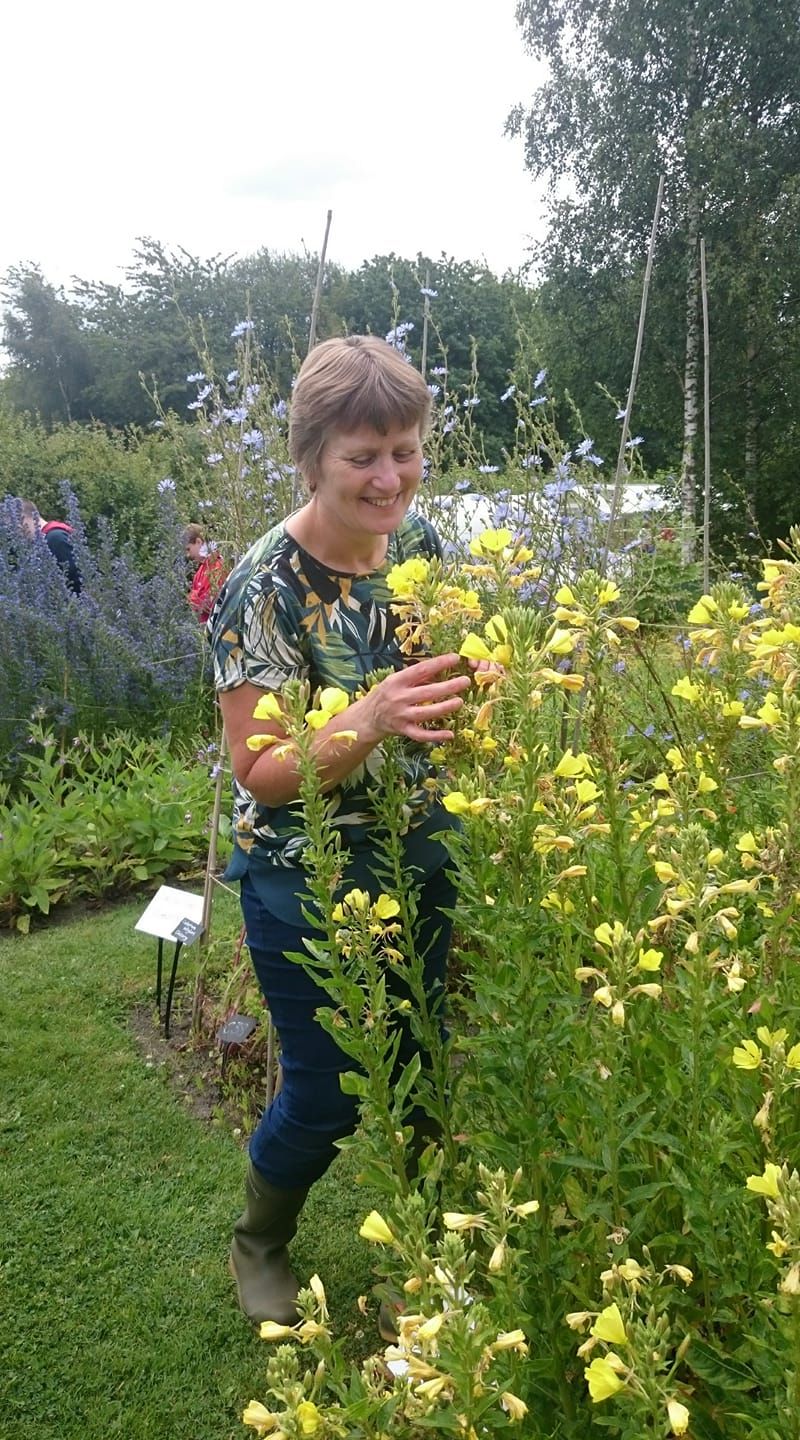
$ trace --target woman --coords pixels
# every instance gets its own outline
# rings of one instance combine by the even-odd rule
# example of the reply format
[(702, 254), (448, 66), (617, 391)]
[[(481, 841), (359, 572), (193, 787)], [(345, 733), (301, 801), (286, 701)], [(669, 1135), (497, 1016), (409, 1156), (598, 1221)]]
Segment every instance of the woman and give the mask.
[[(216, 682), (234, 770), (234, 827), (243, 870), (242, 905), (252, 960), (280, 1038), (283, 1086), (250, 1140), (245, 1211), (235, 1226), (231, 1257), (241, 1307), (252, 1321), (295, 1322), (297, 1286), (286, 1251), (310, 1185), (323, 1174), (337, 1153), (335, 1141), (355, 1129), (358, 1102), (340, 1090), (339, 1075), (350, 1063), (313, 1017), (328, 998), (300, 964), (285, 955), (304, 951), (302, 840), (293, 804), (298, 798), (298, 774), (290, 758), (276, 759), (270, 747), (254, 753), (245, 744), (250, 734), (282, 731), (252, 717), (257, 701), (266, 690), (279, 695), (287, 680), (303, 678), (315, 689), (333, 684), (354, 695), (374, 671), (392, 669), (392, 673), (351, 703), (346, 728), (357, 732), (357, 741), (336, 740), (342, 717), (313, 734), (317, 765), (350, 855), (343, 889), (358, 885), (377, 894), (381, 888), (373, 872), (375, 815), (368, 795), (383, 740), (400, 736), (411, 818), (405, 843), (407, 864), (421, 885), (417, 939), (425, 960), (426, 987), (434, 1002), (443, 991), (450, 924), (442, 912), (455, 901), (443, 846), (429, 837), (448, 825), (448, 816), (423, 783), (432, 770), (423, 747), (452, 739), (449, 723), (470, 680), (450, 672), (459, 664), (456, 653), (428, 658), (406, 667), (396, 641), (386, 574), (393, 565), (414, 556), (440, 556), (440, 541), (426, 520), (408, 513), (423, 474), (422, 441), (430, 411), (430, 394), (418, 373), (385, 342), (358, 336), (324, 342), (311, 352), (301, 369), (293, 392), (289, 440), (292, 457), (309, 491), (306, 503), (254, 545), (228, 579), (209, 623)], [(409, 1059), (410, 1037), (404, 1036), (400, 1062)]]

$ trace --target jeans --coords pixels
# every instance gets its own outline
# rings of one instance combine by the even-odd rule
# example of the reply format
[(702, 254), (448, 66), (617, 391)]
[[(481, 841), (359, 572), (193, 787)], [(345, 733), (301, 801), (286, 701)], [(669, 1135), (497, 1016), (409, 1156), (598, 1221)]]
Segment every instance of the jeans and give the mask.
[[(251, 959), (280, 1040), (283, 1084), (250, 1139), (249, 1154), (256, 1169), (276, 1188), (308, 1187), (324, 1173), (338, 1152), (335, 1142), (354, 1131), (358, 1117), (358, 1098), (341, 1092), (339, 1074), (354, 1067), (354, 1062), (343, 1053), (315, 1018), (316, 1009), (331, 1005), (330, 998), (300, 963), (286, 958), (287, 953), (304, 953), (303, 936), (311, 938), (310, 927), (297, 928), (279, 921), (261, 902), (248, 875), (241, 883), (241, 901)], [(455, 905), (456, 889), (445, 868), (423, 881), (418, 900), (416, 946), (424, 958), (425, 989), (433, 1013), (442, 1007), (452, 921), (440, 912)], [(402, 1026), (397, 1071), (407, 1064), (418, 1048), (408, 1026)], [(401, 988), (392, 978), (392, 994)]]

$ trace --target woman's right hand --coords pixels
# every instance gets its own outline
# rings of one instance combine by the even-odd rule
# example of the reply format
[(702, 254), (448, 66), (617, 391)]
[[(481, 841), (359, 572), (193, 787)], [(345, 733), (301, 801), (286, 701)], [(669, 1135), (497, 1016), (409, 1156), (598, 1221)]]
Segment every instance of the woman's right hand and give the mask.
[(357, 723), (360, 738), (367, 740), (367, 729), (373, 732), (373, 744), (391, 735), (401, 735), (413, 740), (433, 744), (452, 739), (454, 731), (436, 728), (430, 722), (440, 721), (453, 714), (461, 707), (463, 693), (470, 687), (471, 677), (462, 673), (447, 674), (462, 663), (456, 652), (427, 658), (385, 677), (355, 704), (364, 716)]

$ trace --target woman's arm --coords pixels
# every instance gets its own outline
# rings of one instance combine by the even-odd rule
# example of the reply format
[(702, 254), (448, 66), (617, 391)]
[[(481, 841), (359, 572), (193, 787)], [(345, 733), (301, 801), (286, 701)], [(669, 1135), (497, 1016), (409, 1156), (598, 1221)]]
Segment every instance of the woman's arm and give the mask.
[[(331, 789), (358, 767), (381, 741), (392, 735), (403, 735), (412, 740), (434, 744), (454, 738), (452, 730), (431, 728), (430, 722), (443, 720), (459, 709), (471, 679), (464, 674), (446, 675), (461, 663), (456, 653), (426, 659), (388, 676), (313, 735), (312, 748), (325, 789)], [(260, 803), (276, 808), (297, 799), (300, 790), (296, 763), (291, 754), (276, 758), (273, 747), (256, 752), (249, 750), (245, 742), (250, 735), (267, 733), (284, 738), (278, 723), (253, 720), (253, 712), (264, 691), (247, 682), (218, 695), (236, 778)], [(335, 740), (337, 732), (354, 729), (357, 740)]]

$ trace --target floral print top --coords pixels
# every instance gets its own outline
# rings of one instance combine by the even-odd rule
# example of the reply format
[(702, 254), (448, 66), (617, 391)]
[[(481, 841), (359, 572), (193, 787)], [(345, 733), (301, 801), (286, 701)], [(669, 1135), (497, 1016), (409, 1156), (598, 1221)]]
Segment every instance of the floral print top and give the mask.
[[(396, 628), (386, 576), (392, 566), (415, 556), (441, 558), (441, 543), (433, 527), (420, 514), (410, 513), (389, 539), (386, 559), (380, 567), (364, 576), (331, 571), (302, 548), (281, 522), (255, 543), (231, 573), (221, 591), (208, 624), (216, 690), (225, 692), (247, 681), (261, 689), (279, 693), (289, 679), (308, 679), (313, 694), (318, 687), (335, 686), (354, 696), (374, 672), (401, 668), (404, 662), (395, 635)], [(305, 841), (296, 804), (273, 808), (258, 802), (234, 779), (234, 839), (266, 904), (286, 888), (275, 871), (292, 870), (296, 881)], [(424, 874), (432, 874), (447, 858), (442, 846), (422, 838), (451, 826), (451, 819), (423, 784), (434, 772), (425, 747), (409, 740), (401, 742), (400, 755), (408, 789), (408, 859)], [(352, 856), (351, 883), (372, 853), (376, 820), (370, 793), (379, 782), (383, 748), (379, 745), (329, 796), (333, 817)]]

